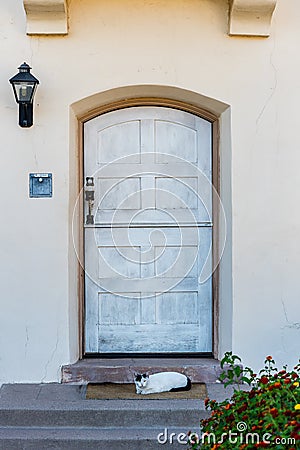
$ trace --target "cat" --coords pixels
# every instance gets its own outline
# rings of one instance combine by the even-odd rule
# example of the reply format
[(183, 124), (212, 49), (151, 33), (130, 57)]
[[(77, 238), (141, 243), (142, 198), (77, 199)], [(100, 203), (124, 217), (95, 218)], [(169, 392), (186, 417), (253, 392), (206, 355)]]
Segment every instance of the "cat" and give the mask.
[(187, 376), (180, 373), (174, 372), (162, 372), (151, 375), (147, 373), (139, 374), (135, 374), (134, 380), (136, 387), (136, 393), (145, 395), (154, 393), (167, 392), (186, 391), (191, 389), (191, 380)]

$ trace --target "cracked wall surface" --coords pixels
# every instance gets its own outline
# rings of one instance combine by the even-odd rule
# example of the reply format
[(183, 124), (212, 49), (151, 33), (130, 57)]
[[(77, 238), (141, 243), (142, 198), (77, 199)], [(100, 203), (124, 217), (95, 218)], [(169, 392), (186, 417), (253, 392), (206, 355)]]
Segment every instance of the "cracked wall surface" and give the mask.
[[(96, 108), (99, 96), (117, 100), (112, 94), (124, 87), (131, 93), (137, 85), (141, 93), (150, 85), (165, 93), (170, 88), (187, 92), (190, 103), (199, 95), (208, 108), (216, 102), (227, 105), (225, 121), (221, 111), (219, 151), (223, 174), (220, 183), (220, 194), (229, 193), (229, 200), (225, 206), (232, 242), (226, 248), (228, 259), (232, 261), (232, 270), (223, 271), (220, 278), (222, 310), (219, 327), (221, 351), (231, 350), (240, 355), (247, 366), (259, 367), (266, 355), (272, 354), (278, 364), (294, 364), (298, 358), (300, 313), (299, 308), (300, 225), (299, 198), (300, 186), (299, 83), (300, 67), (297, 44), (300, 40), (298, 0), (278, 1), (272, 17), (272, 32), (269, 39), (236, 37), (228, 37), (228, 1), (201, 1), (117, 0), (106, 2), (83, 0), (69, 2), (69, 34), (64, 36), (26, 36), (26, 18), (22, 2), (18, 0), (1, 0), (0, 46), (4, 54), (0, 76), (0, 105), (2, 137), (0, 191), (2, 211), (0, 242), (1, 251), (0, 382), (47, 382), (60, 380), (60, 366), (76, 361), (79, 355), (78, 284), (77, 260), (73, 245), (72, 216), (78, 192), (79, 154), (77, 118), (82, 112), (79, 107)], [(34, 103), (34, 126), (26, 131), (18, 126), (18, 109), (8, 82), (23, 61), (31, 65), (33, 74), (40, 80)], [(30, 199), (28, 193), (28, 173), (51, 172), (53, 176), (53, 197), (49, 199)]]

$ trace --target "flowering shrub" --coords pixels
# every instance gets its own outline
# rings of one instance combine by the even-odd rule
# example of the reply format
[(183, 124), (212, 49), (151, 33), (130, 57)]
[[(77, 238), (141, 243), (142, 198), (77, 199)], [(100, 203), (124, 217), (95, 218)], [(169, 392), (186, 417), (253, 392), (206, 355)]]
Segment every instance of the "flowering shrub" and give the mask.
[[(190, 449), (199, 449), (241, 449), (270, 448), (295, 450), (300, 448), (300, 361), (292, 371), (287, 371), (286, 365), (282, 370), (278, 371), (272, 356), (266, 356), (264, 367), (257, 376), (248, 366), (244, 369), (238, 364), (242, 359), (228, 351), (221, 362), (221, 368), (227, 365), (220, 378), (225, 386), (236, 384), (232, 398), (219, 403), (215, 400), (205, 399), (206, 409), (211, 410), (211, 417), (201, 421), (202, 437), (190, 433)], [(252, 385), (250, 390), (241, 389), (242, 382)]]

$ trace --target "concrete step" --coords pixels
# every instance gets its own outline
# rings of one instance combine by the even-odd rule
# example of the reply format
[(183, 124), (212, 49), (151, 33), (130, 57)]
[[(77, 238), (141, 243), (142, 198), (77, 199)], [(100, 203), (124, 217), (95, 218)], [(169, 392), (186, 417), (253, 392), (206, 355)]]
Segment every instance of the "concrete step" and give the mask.
[(186, 431), (183, 427), (173, 427), (166, 430), (164, 428), (142, 427), (117, 428), (111, 427), (107, 428), (69, 427), (47, 427), (43, 428), (39, 427), (0, 427), (0, 449), (3, 450), (62, 450), (66, 449), (71, 450), (84, 450), (89, 449), (98, 450), (143, 450), (162, 449), (167, 447), (171, 449), (178, 449), (187, 448), (181, 443), (187, 440)]
[(200, 419), (207, 417), (208, 413), (203, 409), (203, 402), (195, 400), (89, 400), (85, 403), (79, 402), (69, 404), (44, 402), (36, 404), (24, 405), (0, 405), (0, 426), (39, 427), (49, 426), (62, 427), (68, 426), (77, 427), (108, 427), (113, 424), (122, 427), (136, 426), (137, 424), (142, 427), (159, 426), (162, 424), (165, 426), (197, 426)]
[[(85, 387), (76, 385), (55, 384), (11, 385), (3, 385), (0, 390), (0, 450), (82, 450), (97, 449), (114, 450), (148, 450), (166, 448), (174, 449), (187, 448), (181, 442), (186, 439), (186, 435), (189, 430), (199, 432), (199, 423), (200, 419), (209, 415), (205, 409), (203, 400), (164, 399), (158, 400), (151, 399), (133, 400), (85, 400)], [(208, 397), (221, 400), (231, 395), (231, 389), (225, 389), (221, 384), (207, 384)], [(159, 434), (161, 443), (157, 442)]]

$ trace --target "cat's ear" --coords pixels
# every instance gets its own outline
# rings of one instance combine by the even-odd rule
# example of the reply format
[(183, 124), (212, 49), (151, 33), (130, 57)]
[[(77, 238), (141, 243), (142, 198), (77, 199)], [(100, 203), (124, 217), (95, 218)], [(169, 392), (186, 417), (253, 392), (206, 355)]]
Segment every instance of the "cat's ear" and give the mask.
[(142, 375), (138, 373), (135, 373), (134, 378), (135, 381), (140, 382), (142, 378)]

